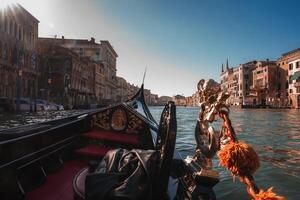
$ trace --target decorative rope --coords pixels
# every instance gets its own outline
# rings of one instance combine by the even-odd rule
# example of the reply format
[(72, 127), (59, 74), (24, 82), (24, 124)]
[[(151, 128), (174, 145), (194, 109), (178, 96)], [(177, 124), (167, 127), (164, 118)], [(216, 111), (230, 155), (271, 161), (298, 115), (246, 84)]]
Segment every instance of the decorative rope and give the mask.
[(230, 140), (222, 147), (218, 154), (220, 161), (220, 165), (227, 168), (234, 176), (240, 177), (240, 181), (246, 185), (249, 196), (254, 200), (286, 200), (284, 197), (276, 195), (272, 190), (272, 187), (265, 191), (264, 191), (258, 187), (254, 180), (253, 175), (260, 165), (258, 156), (254, 149), (249, 145), (243, 142), (237, 140), (236, 135), (233, 128), (231, 124), (231, 120), (229, 119), (229, 115), (227, 111), (221, 110), (219, 115), (223, 120), (222, 130), (222, 134)]

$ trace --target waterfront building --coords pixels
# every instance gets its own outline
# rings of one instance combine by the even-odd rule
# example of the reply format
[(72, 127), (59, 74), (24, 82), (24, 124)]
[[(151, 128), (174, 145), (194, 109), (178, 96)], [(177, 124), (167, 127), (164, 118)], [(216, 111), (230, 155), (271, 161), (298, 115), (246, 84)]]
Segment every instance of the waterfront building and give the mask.
[(160, 96), (157, 101), (157, 105), (162, 106), (166, 105), (168, 102), (173, 100), (173, 98), (169, 96)]
[(97, 102), (101, 102), (103, 99), (107, 99), (105, 97), (105, 85), (106, 87), (105, 81), (104, 66), (103, 64), (98, 62), (93, 61), (88, 63), (92, 63), (94, 70), (94, 89), (95, 97), (97, 101)]
[[(120, 102), (128, 100), (135, 95), (138, 90), (140, 89), (139, 87), (129, 83), (123, 78), (121, 77), (117, 77), (117, 90), (116, 96), (117, 102)], [(144, 91), (144, 95), (147, 105), (155, 105), (157, 104), (158, 96), (157, 94), (152, 94), (150, 90), (145, 88)]]
[(132, 97), (136, 94), (139, 89), (139, 87), (133, 84), (127, 83), (127, 99), (128, 99)]
[(282, 107), (286, 107), (286, 98), (284, 94), (285, 82), (285, 71), (279, 67), (276, 61), (269, 61), (268, 59), (265, 61), (253, 61), (242, 64), (235, 67), (229, 67), (227, 62), (225, 71), (222, 64), (221, 79), (221, 88), (225, 91), (232, 95), (228, 98), (227, 103), (231, 105), (244, 106), (259, 106)]
[(252, 83), (252, 72), (255, 67), (256, 61), (252, 61), (244, 64), (241, 64), (236, 67), (229, 67), (228, 63), (228, 59), (226, 62), (226, 69), (224, 69), (223, 63), (222, 65), (221, 74), (220, 79), (221, 77), (221, 86), (222, 90), (227, 92), (231, 95), (228, 99), (227, 102), (228, 104), (240, 106), (249, 104), (249, 99), (251, 98), (250, 93), (250, 86)]
[(277, 64), (280, 69), (282, 69), (283, 73), (281, 79), (281, 95), (286, 101), (285, 103), (289, 105), (290, 101), (289, 103), (289, 78), (288, 74), (289, 66), (289, 62), (290, 62), (296, 59), (299, 54), (299, 53), (296, 48), (296, 50), (293, 50), (286, 53), (283, 53), (280, 58), (277, 59)]
[(264, 106), (277, 107), (279, 106), (280, 98), (280, 94), (279, 96), (280, 90), (280, 83), (278, 77), (278, 72), (279, 68), (276, 63), (276, 61), (272, 61), (266, 60), (268, 61), (257, 61), (256, 66), (256, 67), (252, 72), (253, 80), (251, 88), (251, 94), (254, 106), (259, 105)]
[(174, 96), (173, 97), (173, 101), (174, 101), (176, 106), (186, 106), (187, 105), (186, 98), (182, 95), (176, 95)]
[(221, 86), (222, 90), (223, 90), (231, 94), (231, 95), (228, 100), (228, 103), (234, 105), (238, 105), (240, 101), (239, 98), (238, 94), (239, 88), (238, 89), (239, 73), (238, 75), (239, 69), (237, 68), (229, 67), (228, 63), (228, 59), (226, 62), (226, 68), (224, 71), (223, 65), (222, 63), (221, 80)]
[(199, 94), (200, 93), (196, 92), (192, 95), (192, 101), (193, 99), (192, 106), (199, 106), (199, 98), (200, 100)]
[[(51, 43), (59, 45), (69, 49), (77, 53), (81, 57), (89, 57), (93, 61), (100, 65), (95, 65), (96, 71), (100, 74), (96, 78), (96, 82), (99, 83), (97, 87), (96, 98), (108, 103), (112, 103), (116, 102), (117, 87), (116, 68), (116, 64), (118, 56), (114, 49), (109, 42), (110, 41), (101, 40), (100, 43), (95, 42), (94, 37), (89, 40), (85, 39), (66, 39), (63, 35), (62, 38), (39, 38), (39, 41), (43, 41), (45, 43)], [(104, 75), (104, 81), (101, 79)]]
[(298, 62), (300, 58), (300, 48), (293, 50), (283, 54), (282, 55), (277, 61), (277, 65), (284, 71), (284, 75), (281, 82), (282, 83), (281, 87), (283, 88), (283, 92), (282, 93), (286, 99), (286, 104), (293, 108), (299, 108), (299, 86), (298, 82), (299, 82), (297, 75), (299, 74), (299, 64)]
[(157, 105), (158, 101), (158, 95), (156, 94), (151, 94), (150, 99), (150, 104), (148, 105)]
[(118, 77), (116, 77), (117, 79), (116, 100), (118, 103), (121, 102), (128, 100), (129, 96), (127, 93), (128, 93), (128, 84), (126, 80), (124, 78), (116, 76)]
[(151, 91), (148, 89), (144, 89), (144, 96), (146, 104), (149, 105), (151, 104)]
[(39, 97), (49, 101), (65, 105), (69, 108), (73, 108), (91, 103), (95, 100), (95, 93), (94, 82), (95, 76), (94, 65), (88, 57), (80, 57), (78, 54), (71, 50), (55, 44), (46, 44), (42, 41), (38, 41), (39, 60), (40, 72), (41, 72), (39, 90)]
[(293, 58), (295, 59), (291, 59), (288, 63), (289, 68), (288, 69), (288, 75), (289, 85), (288, 89), (289, 93), (289, 102), (291, 107), (294, 108), (300, 108), (300, 49), (297, 49), (298, 54)]
[(188, 96), (190, 97), (186, 97), (186, 105), (189, 106), (193, 106), (194, 104), (194, 100), (192, 96)]
[(38, 34), (38, 27), (39, 21), (19, 4), (10, 4), (9, 6), (0, 9), (0, 95), (12, 99), (19, 99), (22, 97), (33, 99), (36, 97), (37, 85), (37, 78), (39, 74), (36, 60), (36, 45)]

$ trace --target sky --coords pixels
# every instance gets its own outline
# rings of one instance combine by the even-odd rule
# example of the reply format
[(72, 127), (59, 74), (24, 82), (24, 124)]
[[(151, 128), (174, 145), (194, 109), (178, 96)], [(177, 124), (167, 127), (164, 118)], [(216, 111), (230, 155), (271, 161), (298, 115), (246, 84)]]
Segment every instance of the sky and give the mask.
[(171, 96), (177, 94), (188, 96), (195, 92), (198, 81), (203, 78), (207, 79), (211, 78), (219, 81), (221, 66), (228, 58), (230, 66), (235, 66), (239, 64), (254, 60), (276, 60), (281, 54), (300, 47), (300, 17), (299, 13), (300, 1), (258, 0), (132, 0), (19, 0), (18, 2), (39, 20), (39, 37), (65, 36), (65, 38), (74, 38), (89, 39), (93, 36), (97, 41), (104, 40), (109, 40), (119, 56), (117, 60), (117, 75), (123, 77), (129, 82), (137, 85), (141, 84), (144, 71), (147, 67), (147, 73), (145, 81), (145, 87), (151, 89), (152, 93)]

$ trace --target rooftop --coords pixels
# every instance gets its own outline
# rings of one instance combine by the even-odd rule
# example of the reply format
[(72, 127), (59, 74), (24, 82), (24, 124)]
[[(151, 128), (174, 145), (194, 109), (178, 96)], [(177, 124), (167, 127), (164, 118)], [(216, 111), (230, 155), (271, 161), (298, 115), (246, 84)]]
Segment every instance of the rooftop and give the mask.
[(295, 49), (291, 51), (287, 52), (281, 55), (284, 57), (284, 56), (288, 56), (289, 55), (297, 52), (298, 50), (300, 53), (300, 48), (296, 48), (298, 49)]

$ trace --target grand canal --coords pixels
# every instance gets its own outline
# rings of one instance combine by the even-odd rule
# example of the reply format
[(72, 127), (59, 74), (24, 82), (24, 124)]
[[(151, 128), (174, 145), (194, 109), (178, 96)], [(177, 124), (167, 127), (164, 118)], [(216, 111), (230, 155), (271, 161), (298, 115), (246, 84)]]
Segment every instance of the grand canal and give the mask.
[[(261, 166), (255, 175), (255, 179), (259, 186), (265, 189), (273, 185), (275, 193), (283, 195), (289, 200), (296, 200), (300, 199), (300, 192), (299, 188), (300, 182), (300, 110), (271, 110), (263, 109), (259, 110), (243, 109), (232, 109), (230, 114), (233, 125), (237, 133), (239, 139), (244, 141), (252, 145), (258, 153), (261, 159)], [(193, 154), (195, 148), (194, 131), (199, 109), (197, 108), (191, 108), (177, 107), (177, 122), (178, 126), (177, 131), (177, 148), (184, 156)], [(218, 166), (218, 160), (214, 159), (214, 164), (216, 168), (220, 173), (221, 181), (215, 188), (217, 199), (226, 200), (231, 200), (235, 199), (244, 200), (249, 200), (245, 188), (239, 181), (237, 177), (234, 183), (232, 176), (226, 169)], [(152, 107), (151, 110), (155, 118), (158, 120), (163, 107)], [(216, 130), (219, 130), (220, 122), (216, 124)]]
[[(300, 192), (299, 188), (300, 182), (300, 110), (277, 110), (257, 109), (253, 110), (249, 109), (232, 109), (230, 115), (239, 139), (251, 144), (257, 151), (261, 159), (261, 166), (255, 175), (255, 179), (258, 185), (265, 189), (273, 185), (275, 193), (283, 195), (290, 200), (295, 200), (300, 199)], [(193, 154), (195, 148), (194, 131), (199, 108), (191, 108), (177, 107), (177, 119), (178, 127), (177, 144), (176, 148), (182, 153), (183, 157)], [(221, 182), (215, 188), (218, 199), (227, 200), (237, 199), (244, 200), (248, 199), (244, 185), (241, 184), (238, 179), (234, 180), (227, 170), (218, 166), (218, 160), (214, 159), (214, 168), (220, 172)], [(0, 114), (0, 129), (21, 124), (40, 122), (51, 119), (59, 118), (79, 113), (84, 111), (63, 111), (59, 112), (54, 112), (16, 115), (10, 114)], [(163, 107), (150, 107), (152, 114), (158, 121)], [(218, 129), (220, 122), (216, 122), (215, 128)]]

